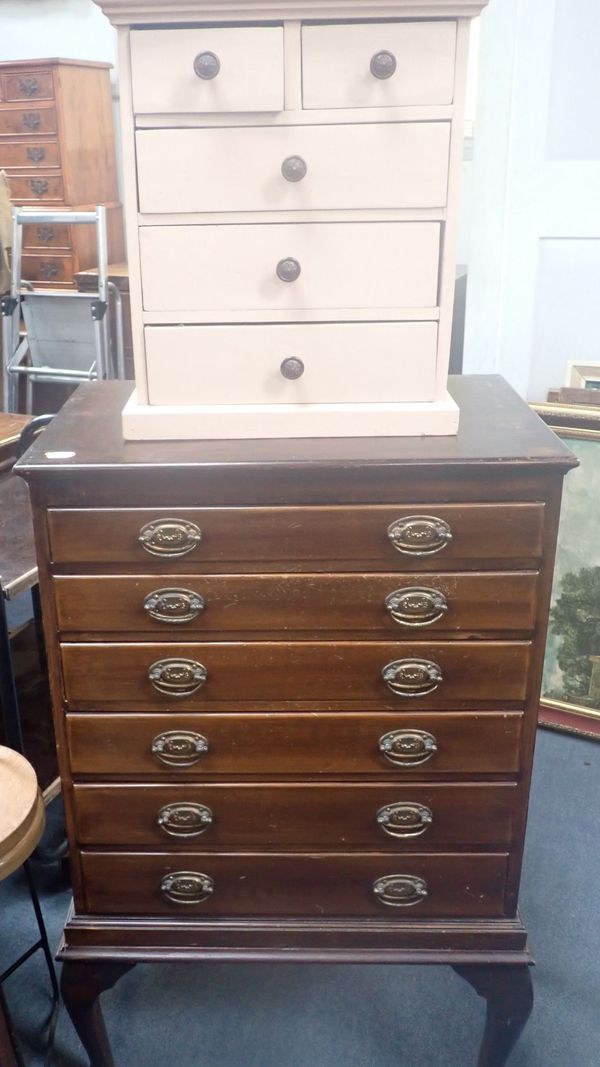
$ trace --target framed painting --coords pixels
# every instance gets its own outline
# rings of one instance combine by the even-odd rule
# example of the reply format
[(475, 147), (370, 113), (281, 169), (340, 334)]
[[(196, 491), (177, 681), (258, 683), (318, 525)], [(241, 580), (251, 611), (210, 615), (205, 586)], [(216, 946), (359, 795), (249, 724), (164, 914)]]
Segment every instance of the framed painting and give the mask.
[(549, 403), (532, 405), (533, 409), (565, 442), (579, 459), (579, 467), (570, 472), (564, 483), (546, 651), (545, 656), (539, 717), (539, 724), (600, 739), (600, 408)]

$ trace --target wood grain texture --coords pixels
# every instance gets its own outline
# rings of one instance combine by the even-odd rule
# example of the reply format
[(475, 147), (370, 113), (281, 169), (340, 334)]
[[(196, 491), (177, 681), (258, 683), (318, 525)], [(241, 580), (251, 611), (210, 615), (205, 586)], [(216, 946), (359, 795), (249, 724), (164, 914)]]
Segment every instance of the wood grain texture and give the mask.
[[(102, 644), (62, 644), (61, 651), (66, 701), (71, 710), (86, 708), (99, 710), (128, 705), (139, 710), (175, 708), (201, 709), (206, 702), (297, 701), (366, 701), (383, 709), (391, 705), (409, 711), (422, 707), (440, 707), (449, 702), (490, 700), (497, 705), (507, 701), (522, 705), (527, 692), (527, 674), (531, 648), (529, 642), (429, 642), (425, 645), (402, 642), (279, 642)], [(391, 693), (380, 673), (389, 662), (415, 657), (428, 659), (441, 667), (443, 679), (433, 696), (398, 696)], [(177, 698), (158, 692), (148, 679), (148, 671), (155, 662), (181, 658), (201, 663), (207, 669), (207, 682), (191, 695)]]
[[(134, 563), (147, 570), (157, 562), (139, 543), (140, 529), (147, 523), (179, 518), (198, 525), (203, 539), (181, 558), (168, 560), (168, 571), (189, 568), (190, 563), (229, 565), (240, 562), (272, 565), (275, 561), (287, 564), (289, 569), (303, 569), (304, 560), (314, 569), (341, 569), (348, 563), (358, 564), (365, 570), (438, 570), (444, 567), (455, 569), (463, 561), (493, 559), (538, 561), (541, 553), (544, 508), (542, 503), (467, 505), (436, 505), (433, 501), (428, 504), (400, 503), (396, 506), (273, 508), (205, 508), (197, 507), (121, 509), (51, 510), (48, 515), (54, 563), (105, 562)], [(413, 515), (429, 515), (449, 523), (453, 540), (434, 555), (425, 556), (397, 551), (386, 533), (391, 522)], [(164, 569), (166, 560), (163, 556), (159, 565)]]
[[(177, 712), (166, 714), (70, 714), (65, 717), (71, 766), (76, 776), (123, 776), (134, 780), (140, 776), (173, 781), (222, 778), (239, 775), (278, 776), (313, 775), (330, 778), (345, 776), (377, 776), (409, 781), (452, 774), (505, 774), (517, 772), (519, 764), (519, 745), (522, 717), (521, 713), (419, 713), (411, 710), (409, 714), (375, 713), (290, 714), (285, 712), (246, 715), (234, 713), (202, 715)], [(379, 750), (379, 739), (392, 730), (417, 729), (431, 734), (437, 742), (437, 752), (425, 763), (405, 768), (390, 763)], [(208, 751), (191, 767), (164, 766), (151, 752), (152, 741), (161, 733), (180, 729), (201, 734), (208, 741)]]
[[(391, 851), (399, 856), (407, 852), (440, 847), (507, 847), (512, 843), (516, 790), (513, 784), (366, 784), (344, 785), (264, 783), (244, 784), (76, 785), (74, 795), (78, 841), (83, 845), (200, 849), (336, 849), (358, 848)], [(158, 811), (167, 805), (188, 803), (203, 805), (212, 811), (212, 820), (197, 837), (177, 837), (166, 832), (157, 822)], [(418, 836), (390, 837), (377, 821), (377, 812), (383, 807), (400, 803), (421, 805), (430, 809), (432, 820)]]
[[(385, 853), (307, 854), (188, 853), (96, 852), (84, 850), (81, 854), (89, 912), (100, 914), (162, 915), (167, 914), (322, 916), (381, 916), (392, 912), (401, 918), (437, 916), (502, 916), (507, 856), (500, 854), (413, 854), (409, 857), (391, 856)], [(196, 871), (213, 878), (216, 891), (201, 904), (171, 904), (160, 893), (161, 878), (175, 871)], [(429, 892), (422, 902), (412, 906), (394, 908), (379, 904), (372, 891), (374, 880), (394, 873), (425, 879)]]

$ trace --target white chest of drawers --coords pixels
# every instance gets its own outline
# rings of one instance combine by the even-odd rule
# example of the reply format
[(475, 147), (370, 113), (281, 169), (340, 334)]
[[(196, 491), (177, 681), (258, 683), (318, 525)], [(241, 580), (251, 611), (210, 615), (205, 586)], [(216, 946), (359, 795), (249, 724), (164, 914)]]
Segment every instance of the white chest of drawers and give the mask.
[(124, 435), (130, 439), (373, 436), (456, 433), (460, 413), (446, 390), (450, 341), (469, 24), (487, 0), (339, 0), (212, 1), (184, 0), (96, 0), (119, 28), (122, 130), (136, 390), (123, 412)]

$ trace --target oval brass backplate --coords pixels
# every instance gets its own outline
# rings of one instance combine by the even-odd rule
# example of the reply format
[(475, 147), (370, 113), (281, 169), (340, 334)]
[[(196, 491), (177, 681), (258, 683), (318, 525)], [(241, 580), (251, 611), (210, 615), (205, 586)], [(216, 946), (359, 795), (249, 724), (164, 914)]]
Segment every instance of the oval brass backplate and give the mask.
[(151, 744), (151, 752), (159, 761), (168, 766), (185, 768), (195, 765), (209, 749), (208, 740), (202, 735), (193, 731), (181, 730), (165, 731), (155, 736)]
[(171, 697), (184, 697), (194, 694), (207, 680), (207, 670), (202, 664), (194, 660), (182, 658), (170, 658), (153, 662), (148, 669), (148, 679), (157, 691)]
[(177, 587), (167, 587), (152, 591), (144, 598), (143, 608), (150, 618), (161, 623), (173, 624), (183, 624), (195, 620), (205, 608), (205, 602), (203, 597), (195, 591)]
[(379, 902), (388, 906), (401, 907), (411, 906), (421, 902), (428, 896), (427, 883), (421, 878), (416, 876), (400, 874), (381, 877), (373, 883), (373, 893)]
[(212, 878), (204, 873), (185, 871), (177, 871), (166, 875), (161, 879), (160, 890), (163, 896), (170, 902), (177, 904), (193, 904), (200, 903), (209, 898), (214, 890), (214, 882)]
[(424, 587), (405, 587), (396, 590), (387, 595), (385, 599), (385, 606), (392, 619), (400, 625), (411, 627), (420, 627), (430, 625), (443, 617), (448, 608), (448, 603), (444, 594), (435, 589)]
[(376, 820), (381, 829), (390, 836), (398, 838), (410, 838), (419, 836), (425, 832), (434, 820), (430, 807), (414, 802), (400, 802), (392, 804), (386, 805), (378, 810)]
[(387, 760), (395, 765), (406, 767), (418, 766), (429, 760), (436, 753), (438, 748), (436, 739), (430, 732), (414, 729), (399, 729), (386, 733), (380, 737), (378, 745), (380, 751)]
[(162, 806), (157, 814), (157, 824), (162, 831), (172, 837), (183, 838), (196, 837), (207, 831), (213, 822), (213, 814), (210, 808), (202, 804), (191, 802), (175, 802)]
[(428, 695), (437, 689), (443, 679), (442, 673), (439, 665), (432, 661), (418, 658), (407, 658), (389, 663), (382, 670), (382, 677), (389, 689), (396, 695), (408, 697), (415, 697)]
[(158, 520), (153, 520), (143, 525), (140, 530), (138, 540), (142, 548), (149, 554), (161, 557), (178, 558), (192, 551), (202, 541), (202, 533), (200, 527), (188, 520), (173, 518), (165, 518)]
[(446, 547), (452, 541), (452, 532), (447, 522), (435, 516), (425, 515), (410, 515), (394, 521), (389, 526), (387, 531), (388, 537), (396, 550), (407, 555), (420, 556), (432, 555)]

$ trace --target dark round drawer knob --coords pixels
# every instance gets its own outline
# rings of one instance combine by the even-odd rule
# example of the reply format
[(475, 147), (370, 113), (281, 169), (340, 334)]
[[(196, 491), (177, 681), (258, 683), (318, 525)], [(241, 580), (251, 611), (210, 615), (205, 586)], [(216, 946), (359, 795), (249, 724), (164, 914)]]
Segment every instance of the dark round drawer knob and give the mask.
[(163, 876), (160, 885), (160, 890), (164, 898), (175, 904), (195, 904), (203, 902), (211, 896), (214, 890), (214, 883), (212, 878), (204, 873), (185, 871), (177, 871)]
[(198, 54), (195, 58), (193, 65), (195, 74), (200, 78), (204, 80), (212, 80), (217, 76), (220, 70), (220, 61), (217, 55), (209, 50)]
[(390, 906), (410, 906), (422, 902), (428, 895), (427, 884), (421, 877), (401, 874), (383, 876), (375, 881), (372, 888), (376, 898), (380, 903)]
[(294, 257), (286, 257), (278, 262), (276, 269), (277, 277), (284, 282), (294, 282), (300, 276), (301, 270), (301, 265)]
[(303, 375), (305, 368), (303, 361), (297, 358), (288, 358), (283, 360), (280, 366), (280, 372), (285, 379), (292, 380), (297, 380)]
[(443, 676), (439, 665), (429, 660), (414, 658), (407, 658), (390, 662), (381, 670), (382, 678), (390, 690), (397, 695), (407, 697), (425, 696), (435, 691), (443, 680)]
[(281, 170), (283, 177), (289, 182), (295, 183), (300, 181), (307, 175), (307, 165), (304, 159), (297, 155), (293, 155), (286, 158), (282, 163)]
[(376, 78), (382, 80), (388, 79), (395, 73), (397, 66), (397, 62), (395, 56), (390, 51), (382, 50), (373, 55), (370, 62), (370, 70), (372, 75)]

